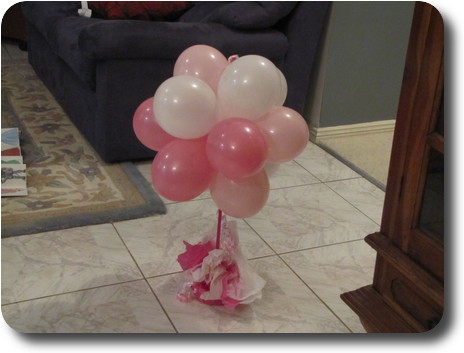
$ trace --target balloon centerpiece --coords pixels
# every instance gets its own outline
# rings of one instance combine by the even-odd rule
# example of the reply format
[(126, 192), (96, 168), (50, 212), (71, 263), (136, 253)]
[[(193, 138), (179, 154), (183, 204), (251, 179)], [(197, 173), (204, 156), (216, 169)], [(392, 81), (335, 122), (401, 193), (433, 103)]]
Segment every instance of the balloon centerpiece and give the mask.
[(185, 242), (186, 252), (179, 255), (178, 262), (189, 278), (178, 295), (179, 299), (185, 301), (196, 299), (207, 304), (219, 304), (231, 309), (259, 298), (265, 282), (250, 269), (238, 246), (238, 237), (234, 227), (228, 224), (225, 215), (237, 218), (247, 218), (257, 214), (264, 206), (269, 196), (269, 181), (264, 166), (269, 163), (276, 164), (290, 161), (302, 152), (309, 140), (309, 131), (306, 121), (298, 112), (283, 106), (287, 93), (287, 85), (284, 75), (270, 60), (258, 55), (232, 56), (228, 59), (215, 48), (205, 45), (196, 45), (186, 49), (177, 59), (172, 77), (163, 82), (153, 95), (139, 105), (133, 116), (134, 133), (143, 145), (157, 152), (151, 167), (153, 186), (160, 195), (172, 201), (189, 201), (209, 189), (213, 200), (218, 208), (217, 234), (211, 234), (196, 246)]

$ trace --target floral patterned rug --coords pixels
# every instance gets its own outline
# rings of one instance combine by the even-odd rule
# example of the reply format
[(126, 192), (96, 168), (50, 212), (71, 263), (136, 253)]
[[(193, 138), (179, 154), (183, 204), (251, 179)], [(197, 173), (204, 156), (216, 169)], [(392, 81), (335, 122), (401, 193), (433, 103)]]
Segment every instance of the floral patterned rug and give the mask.
[(77, 130), (27, 62), (2, 63), (1, 79), (2, 127), (18, 127), (20, 131), (20, 146), (27, 172), (28, 196), (2, 197), (1, 204), (1, 236), (5, 237), (42, 232), (73, 227), (111, 222), (144, 217), (155, 214), (162, 214), (167, 211), (162, 201), (132, 163), (108, 164), (103, 162), (92, 148)]

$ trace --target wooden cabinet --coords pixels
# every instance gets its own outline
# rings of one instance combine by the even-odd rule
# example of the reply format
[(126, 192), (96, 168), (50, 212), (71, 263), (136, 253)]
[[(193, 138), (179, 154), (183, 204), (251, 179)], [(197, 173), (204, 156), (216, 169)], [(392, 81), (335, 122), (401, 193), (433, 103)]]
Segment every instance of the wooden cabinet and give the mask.
[(377, 251), (376, 265), (372, 284), (341, 295), (342, 299), (357, 313), (368, 332), (425, 332), (436, 326), (442, 317), (444, 305), (444, 147), (444, 88), (443, 77), (444, 31), (442, 18), (436, 9), (424, 2), (416, 2), (399, 104), (380, 232), (368, 235), (364, 240)]

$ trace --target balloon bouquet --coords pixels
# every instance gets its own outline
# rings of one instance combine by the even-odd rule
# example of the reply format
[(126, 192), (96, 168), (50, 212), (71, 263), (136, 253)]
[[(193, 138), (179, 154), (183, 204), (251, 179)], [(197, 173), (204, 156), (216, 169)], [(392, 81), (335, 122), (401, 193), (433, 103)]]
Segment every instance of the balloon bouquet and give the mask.
[(237, 218), (247, 218), (257, 214), (264, 206), (269, 196), (269, 181), (264, 167), (267, 163), (278, 164), (292, 160), (303, 151), (309, 140), (309, 129), (303, 117), (295, 111), (283, 106), (287, 93), (287, 84), (282, 72), (269, 60), (259, 55), (232, 56), (228, 59), (215, 48), (205, 45), (195, 45), (182, 52), (175, 63), (173, 76), (162, 83), (153, 96), (142, 102), (134, 113), (133, 122), (134, 133), (143, 145), (157, 152), (151, 167), (153, 186), (162, 197), (174, 201), (185, 201), (193, 199), (209, 189), (212, 199), (218, 207), (217, 233), (207, 236), (200, 244), (192, 245), (184, 241), (186, 252), (179, 255), (178, 262), (189, 278), (178, 295), (179, 300), (188, 301), (194, 299), (207, 304), (224, 306), (231, 309), (260, 297), (265, 282), (249, 267), (238, 246), (238, 237), (235, 229), (226, 222), (225, 215)]

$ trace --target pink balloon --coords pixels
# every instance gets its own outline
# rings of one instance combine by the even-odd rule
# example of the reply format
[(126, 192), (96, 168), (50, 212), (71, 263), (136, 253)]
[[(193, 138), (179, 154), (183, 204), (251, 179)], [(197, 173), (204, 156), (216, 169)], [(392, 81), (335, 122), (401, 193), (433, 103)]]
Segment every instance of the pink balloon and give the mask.
[(139, 105), (134, 114), (133, 119), (133, 129), (140, 142), (147, 147), (155, 151), (159, 151), (164, 146), (175, 139), (175, 138), (163, 130), (156, 121), (153, 111), (153, 97), (147, 99)]
[(190, 200), (201, 194), (203, 191), (207, 190), (214, 175), (214, 172), (209, 163), (206, 156), (205, 150), (206, 138), (201, 139), (187, 140), (177, 139), (171, 142), (160, 150), (155, 157), (151, 167), (153, 185), (160, 195), (172, 201), (185, 201)]
[(264, 206), (267, 201), (269, 194), (269, 180), (263, 169), (259, 173), (251, 177), (236, 181), (228, 179), (221, 174), (217, 174), (213, 181), (210, 189), (212, 197), (218, 208), (231, 217), (240, 218), (246, 218), (251, 217), (259, 212)]
[(188, 48), (182, 52), (176, 61), (174, 69), (174, 76), (181, 75), (189, 75), (197, 77), (205, 82), (215, 91), (217, 90), (218, 83), (223, 71), (228, 64), (228, 62), (224, 55), (215, 48), (205, 45), (195, 45)]
[(260, 127), (262, 132), (265, 137), (268, 148), (268, 155), (267, 160), (271, 162), (278, 163), (286, 162), (291, 160), (298, 156), (304, 149), (308, 143), (309, 139), (309, 129), (307, 123), (299, 113), (287, 107), (280, 106), (272, 109), (255, 123)]
[(236, 180), (252, 176), (260, 171), (264, 165), (267, 154), (267, 148), (265, 139), (258, 126), (250, 120), (239, 118), (231, 118), (220, 122), (213, 127), (208, 136), (207, 141), (207, 155), (212, 166), (215, 170), (230, 179)]

